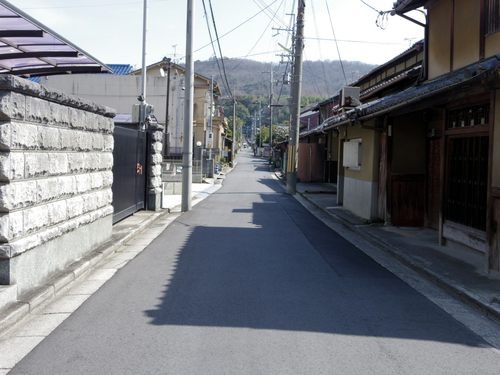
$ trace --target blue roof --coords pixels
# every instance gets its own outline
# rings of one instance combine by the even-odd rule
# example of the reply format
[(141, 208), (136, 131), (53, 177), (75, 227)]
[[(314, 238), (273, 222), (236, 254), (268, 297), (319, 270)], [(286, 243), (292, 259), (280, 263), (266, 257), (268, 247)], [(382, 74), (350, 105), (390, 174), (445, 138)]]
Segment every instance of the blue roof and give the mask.
[(114, 72), (113, 75), (125, 75), (129, 74), (132, 70), (133, 66), (129, 64), (109, 64), (108, 66), (113, 69)]
[[(133, 66), (129, 64), (108, 64), (107, 66), (114, 70), (114, 74), (113, 72), (112, 75), (125, 75), (129, 74), (132, 70)], [(29, 80), (40, 84), (41, 82), (41, 77), (39, 76), (37, 77), (32, 77), (26, 78)], [(99, 74), (110, 74), (108, 73), (96, 73)]]

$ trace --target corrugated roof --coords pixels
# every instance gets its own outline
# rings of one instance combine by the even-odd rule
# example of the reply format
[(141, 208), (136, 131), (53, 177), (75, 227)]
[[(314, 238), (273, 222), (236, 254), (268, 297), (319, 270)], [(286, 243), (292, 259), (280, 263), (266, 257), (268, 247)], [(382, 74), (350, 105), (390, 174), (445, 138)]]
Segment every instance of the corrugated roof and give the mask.
[(0, 74), (9, 74), (27, 77), (74, 73), (87, 73), (94, 72), (111, 73), (112, 69), (99, 61), (61, 36), (4, 0), (0, 0)]

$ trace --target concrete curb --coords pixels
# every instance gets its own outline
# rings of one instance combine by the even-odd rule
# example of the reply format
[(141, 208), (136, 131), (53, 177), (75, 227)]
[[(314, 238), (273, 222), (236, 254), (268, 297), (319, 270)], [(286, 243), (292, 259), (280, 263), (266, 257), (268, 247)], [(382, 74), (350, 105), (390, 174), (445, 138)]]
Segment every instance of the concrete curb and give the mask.
[[(441, 274), (437, 273), (423, 263), (415, 259), (403, 249), (385, 242), (379, 238), (351, 224), (343, 218), (317, 204), (306, 196), (305, 193), (297, 191), (302, 197), (326, 214), (337, 223), (353, 233), (361, 237), (365, 240), (384, 252), (390, 255), (401, 263), (424, 277), (462, 302), (466, 304), (490, 319), (500, 324), (500, 306), (495, 306), (470, 292), (465, 286), (461, 285)], [(282, 179), (276, 175), (277, 178), (283, 183)]]

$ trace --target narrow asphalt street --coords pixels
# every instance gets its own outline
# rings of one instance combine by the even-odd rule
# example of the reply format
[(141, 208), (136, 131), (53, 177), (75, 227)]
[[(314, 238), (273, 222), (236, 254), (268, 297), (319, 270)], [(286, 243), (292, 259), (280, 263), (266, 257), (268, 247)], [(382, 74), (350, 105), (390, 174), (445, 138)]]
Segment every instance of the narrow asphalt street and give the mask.
[(204, 375), (238, 374), (499, 374), (500, 352), (377, 263), (310, 213), (271, 176), (266, 159), (257, 158), (245, 149), (238, 157), (238, 166), (225, 178), (222, 188), (179, 217), (139, 255), (119, 271), (16, 366), (9, 374), (176, 374)]

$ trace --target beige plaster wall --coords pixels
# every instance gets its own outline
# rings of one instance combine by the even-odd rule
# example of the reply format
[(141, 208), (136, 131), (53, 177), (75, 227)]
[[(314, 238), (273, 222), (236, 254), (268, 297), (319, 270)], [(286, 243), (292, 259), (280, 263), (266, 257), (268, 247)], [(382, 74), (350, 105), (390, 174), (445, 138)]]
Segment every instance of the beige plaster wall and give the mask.
[(453, 69), (455, 70), (473, 63), (479, 60), (480, 21), (480, 0), (455, 0), (454, 44), (454, 54)]
[[(362, 140), (362, 153), (361, 170), (357, 171), (348, 169), (340, 165), (339, 168), (345, 168), (345, 177), (369, 182), (378, 181), (379, 151), (380, 146), (379, 139), (380, 132), (373, 130), (361, 128), (357, 123), (353, 126), (344, 126), (340, 132), (340, 137), (347, 140), (361, 138)], [(373, 126), (373, 120), (365, 122), (364, 126)]]
[(429, 80), (446, 73), (450, 71), (450, 54), (451, 48), (450, 44), (451, 22), (451, 17), (450, 17), (452, 6), (451, 0), (441, 0), (431, 5), (428, 12), (429, 16)]

